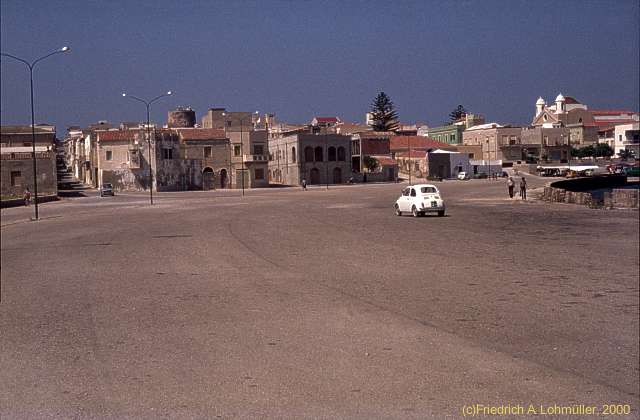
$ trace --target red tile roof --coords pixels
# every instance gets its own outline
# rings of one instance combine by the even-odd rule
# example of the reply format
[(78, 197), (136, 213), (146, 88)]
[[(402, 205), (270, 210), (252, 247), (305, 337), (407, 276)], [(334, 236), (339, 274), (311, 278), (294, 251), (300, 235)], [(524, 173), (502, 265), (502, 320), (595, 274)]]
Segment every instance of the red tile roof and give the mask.
[(423, 150), (432, 149), (457, 150), (455, 146), (447, 143), (439, 142), (430, 138), (422, 136), (392, 136), (390, 140), (390, 151), (400, 151), (409, 149), (409, 143), (411, 149)]
[(590, 110), (590, 111), (594, 116), (598, 116), (603, 115), (601, 116), (610, 115), (623, 115), (634, 114), (638, 114), (637, 112), (625, 110)]
[(131, 141), (135, 140), (135, 137), (139, 130), (110, 130), (108, 131), (96, 131), (99, 141)]
[(340, 120), (336, 117), (315, 117), (315, 120), (319, 123), (336, 123)]
[(225, 139), (226, 137), (225, 131), (223, 129), (203, 128), (187, 128), (183, 129), (175, 129), (181, 136), (183, 140), (202, 140), (221, 139)]
[(579, 101), (572, 97), (568, 96), (566, 96), (565, 99), (565, 103), (568, 104), (582, 104)]
[(598, 127), (607, 126), (611, 126), (627, 124), (637, 123), (640, 121), (629, 119), (596, 119), (594, 122), (595, 126), (600, 126)]
[(410, 152), (408, 151), (397, 153), (396, 152), (396, 157), (409, 158), (426, 158), (427, 152), (424, 150), (411, 150)]
[(397, 165), (397, 161), (387, 156), (370, 156), (375, 159), (379, 162), (380, 166), (393, 166)]
[(386, 131), (366, 131), (364, 132), (358, 133), (361, 139), (362, 138), (389, 138), (393, 136), (395, 136), (394, 132)]

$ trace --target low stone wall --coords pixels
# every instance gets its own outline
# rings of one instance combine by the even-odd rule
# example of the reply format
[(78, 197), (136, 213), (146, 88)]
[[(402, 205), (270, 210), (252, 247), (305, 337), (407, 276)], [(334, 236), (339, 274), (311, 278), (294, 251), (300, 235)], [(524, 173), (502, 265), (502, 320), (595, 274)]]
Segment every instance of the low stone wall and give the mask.
[(540, 198), (545, 201), (584, 205), (595, 208), (639, 208), (639, 189), (614, 189), (610, 192), (605, 192), (602, 198), (595, 197), (589, 192), (575, 192), (548, 186), (544, 190)]
[(612, 192), (604, 194), (604, 206), (612, 208), (638, 208), (639, 206), (640, 191), (637, 189), (613, 189)]
[(558, 202), (576, 204), (591, 206), (594, 200), (590, 192), (574, 192), (559, 188), (551, 187), (545, 187), (543, 193), (541, 197), (542, 200), (553, 202)]

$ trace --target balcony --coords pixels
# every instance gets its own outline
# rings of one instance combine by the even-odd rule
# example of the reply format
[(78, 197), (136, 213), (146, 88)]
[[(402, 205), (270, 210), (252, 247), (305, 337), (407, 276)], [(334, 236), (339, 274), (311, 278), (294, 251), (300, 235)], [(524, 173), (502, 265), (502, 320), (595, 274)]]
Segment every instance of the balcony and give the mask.
[(268, 162), (268, 155), (243, 155), (243, 158), (244, 162)]

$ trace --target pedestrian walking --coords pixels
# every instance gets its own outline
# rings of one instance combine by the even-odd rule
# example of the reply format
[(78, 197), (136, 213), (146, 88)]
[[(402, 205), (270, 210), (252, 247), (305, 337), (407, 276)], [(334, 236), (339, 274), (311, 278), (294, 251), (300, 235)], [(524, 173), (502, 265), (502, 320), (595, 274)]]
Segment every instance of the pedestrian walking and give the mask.
[(521, 176), (520, 187), (520, 196), (522, 200), (526, 200), (526, 195), (527, 185), (524, 175), (522, 178)]
[(306, 179), (303, 179), (302, 181), (302, 185), (303, 191), (306, 191), (307, 190), (307, 186)]
[(23, 198), (24, 200), (24, 204), (25, 206), (29, 206), (31, 201), (31, 193), (28, 187), (26, 189), (24, 192)]
[(515, 183), (512, 177), (510, 176), (507, 181), (507, 184), (509, 196), (512, 199), (514, 196), (514, 191)]

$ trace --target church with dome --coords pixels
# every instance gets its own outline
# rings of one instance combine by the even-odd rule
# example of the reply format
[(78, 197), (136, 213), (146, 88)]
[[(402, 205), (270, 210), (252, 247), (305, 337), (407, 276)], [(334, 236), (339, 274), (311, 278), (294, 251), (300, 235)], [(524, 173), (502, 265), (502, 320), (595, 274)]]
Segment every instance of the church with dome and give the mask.
[(552, 128), (568, 128), (570, 144), (575, 147), (583, 147), (597, 143), (598, 139), (598, 130), (596, 122), (593, 115), (588, 109), (587, 105), (581, 103), (573, 97), (568, 96), (564, 97), (560, 92), (556, 97), (553, 105), (548, 105), (546, 101), (541, 97), (536, 101), (535, 107), (536, 111), (531, 124), (533, 127)]

